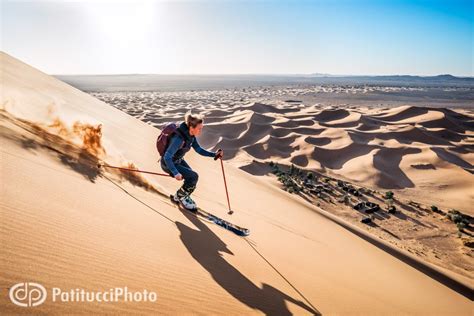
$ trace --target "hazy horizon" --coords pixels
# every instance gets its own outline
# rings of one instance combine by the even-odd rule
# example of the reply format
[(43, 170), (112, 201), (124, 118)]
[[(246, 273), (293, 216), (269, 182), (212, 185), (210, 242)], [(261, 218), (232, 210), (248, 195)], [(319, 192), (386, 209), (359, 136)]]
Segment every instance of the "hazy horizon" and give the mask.
[(404, 73), (400, 74), (335, 74), (327, 73), (329, 74), (313, 73), (181, 73), (177, 74), (171, 73), (83, 73), (79, 74), (71, 73), (65, 74), (55, 73), (49, 75), (58, 76), (126, 76), (143, 75), (166, 76), (253, 76), (286, 77), (394, 77), (398, 76), (402, 77), (405, 76), (425, 78), (428, 77), (451, 76), (458, 78), (474, 78), (474, 76), (460, 76), (447, 73), (442, 73), (430, 75), (408, 74)]

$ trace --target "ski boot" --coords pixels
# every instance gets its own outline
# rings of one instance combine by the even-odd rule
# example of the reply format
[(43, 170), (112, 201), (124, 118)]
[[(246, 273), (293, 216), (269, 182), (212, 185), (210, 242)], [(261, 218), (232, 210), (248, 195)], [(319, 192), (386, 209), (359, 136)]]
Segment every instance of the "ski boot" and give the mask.
[(176, 193), (173, 197), (173, 201), (180, 204), (185, 208), (188, 210), (193, 211), (197, 210), (197, 206), (196, 204), (189, 195), (184, 196), (180, 198)]

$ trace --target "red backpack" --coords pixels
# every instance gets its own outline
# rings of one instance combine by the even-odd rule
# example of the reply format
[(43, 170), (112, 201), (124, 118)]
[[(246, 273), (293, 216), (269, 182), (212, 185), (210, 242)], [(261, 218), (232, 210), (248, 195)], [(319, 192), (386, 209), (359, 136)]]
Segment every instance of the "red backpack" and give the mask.
[(157, 139), (156, 144), (157, 150), (162, 157), (165, 153), (168, 146), (169, 141), (172, 135), (179, 131), (178, 130), (178, 125), (175, 123), (170, 123), (166, 125), (165, 125)]

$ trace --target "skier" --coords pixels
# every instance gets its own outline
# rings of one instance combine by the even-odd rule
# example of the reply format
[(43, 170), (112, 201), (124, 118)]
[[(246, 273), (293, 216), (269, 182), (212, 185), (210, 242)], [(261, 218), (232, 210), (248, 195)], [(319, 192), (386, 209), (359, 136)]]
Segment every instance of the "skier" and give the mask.
[(186, 208), (192, 210), (197, 208), (196, 204), (190, 196), (195, 189), (198, 181), (198, 175), (187, 163), (184, 159), (184, 155), (192, 148), (200, 155), (214, 158), (215, 160), (223, 158), (223, 150), (219, 149), (215, 152), (211, 152), (204, 149), (200, 146), (196, 138), (201, 134), (203, 127), (203, 116), (197, 115), (187, 112), (185, 116), (185, 120), (178, 126), (171, 124), (164, 128), (157, 141), (157, 146), (158, 150), (162, 156), (160, 163), (163, 170), (179, 181), (184, 180), (184, 184), (181, 186), (173, 197), (174, 201), (180, 203)]

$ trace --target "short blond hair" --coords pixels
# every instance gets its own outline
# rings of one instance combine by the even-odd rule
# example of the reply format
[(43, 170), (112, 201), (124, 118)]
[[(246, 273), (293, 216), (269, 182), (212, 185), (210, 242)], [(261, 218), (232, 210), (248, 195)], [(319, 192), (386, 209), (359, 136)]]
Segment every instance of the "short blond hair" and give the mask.
[(200, 124), (203, 123), (204, 117), (203, 115), (199, 114), (191, 113), (193, 112), (189, 111), (185, 114), (185, 122), (188, 127), (192, 127), (194, 128)]

